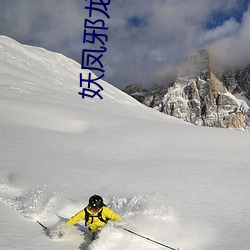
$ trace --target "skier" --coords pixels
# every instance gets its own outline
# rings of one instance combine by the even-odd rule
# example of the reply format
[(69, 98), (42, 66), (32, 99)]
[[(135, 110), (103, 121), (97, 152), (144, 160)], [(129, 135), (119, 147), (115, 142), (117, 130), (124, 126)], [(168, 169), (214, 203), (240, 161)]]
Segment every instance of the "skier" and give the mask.
[(89, 203), (86, 207), (70, 218), (67, 222), (67, 224), (71, 225), (75, 224), (81, 220), (85, 220), (85, 224), (89, 229), (92, 233), (92, 238), (94, 239), (97, 235), (101, 229), (110, 220), (119, 222), (121, 221), (121, 217), (112, 210), (110, 208), (106, 207), (101, 196), (97, 195), (94, 195), (89, 198)]

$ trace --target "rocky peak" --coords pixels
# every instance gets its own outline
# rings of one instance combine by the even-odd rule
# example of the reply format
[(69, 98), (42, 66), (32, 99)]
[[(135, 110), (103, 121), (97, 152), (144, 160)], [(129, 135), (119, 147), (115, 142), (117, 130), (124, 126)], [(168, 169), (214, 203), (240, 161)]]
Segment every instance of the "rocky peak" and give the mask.
[(142, 84), (133, 84), (129, 85), (126, 87), (125, 88), (123, 91), (128, 94), (130, 95), (136, 93), (136, 92), (138, 93), (142, 93), (146, 91), (147, 91)]
[(143, 102), (145, 98), (144, 99), (144, 95), (145, 95), (147, 91), (142, 84), (133, 84), (129, 85), (123, 89), (124, 92), (132, 96), (137, 100), (140, 102)]
[[(177, 77), (171, 86), (154, 87), (148, 91), (140, 92), (140, 98), (138, 100), (148, 106), (156, 109), (168, 115), (174, 116), (197, 125), (228, 128), (247, 129), (250, 127), (250, 110), (246, 102), (235, 97), (234, 93), (244, 92), (246, 96), (250, 96), (249, 85), (249, 72), (250, 68), (239, 71), (233, 71), (217, 75), (212, 69), (209, 52), (205, 49), (202, 50), (187, 58), (183, 64), (177, 70)], [(244, 89), (248, 87), (248, 92)], [(134, 97), (134, 92), (130, 94)]]
[(183, 64), (181, 64), (177, 70), (177, 77), (193, 77), (197, 75), (201, 75), (206, 74), (206, 72), (210, 70), (210, 66), (209, 54), (207, 50), (206, 49), (202, 49), (193, 55), (187, 58)]

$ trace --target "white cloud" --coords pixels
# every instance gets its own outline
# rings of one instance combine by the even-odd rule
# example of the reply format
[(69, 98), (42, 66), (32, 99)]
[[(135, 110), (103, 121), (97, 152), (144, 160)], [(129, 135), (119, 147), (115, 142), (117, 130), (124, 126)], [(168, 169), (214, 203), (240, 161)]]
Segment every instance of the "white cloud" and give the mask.
[(216, 60), (220, 63), (226, 66), (247, 66), (250, 62), (250, 57), (249, 53), (250, 49), (250, 8), (245, 12), (241, 23), (238, 24), (238, 28), (233, 32), (227, 36), (221, 39), (216, 40), (215, 42), (210, 45), (210, 49), (216, 57)]
[(200, 43), (203, 44), (210, 44), (215, 41), (217, 41), (226, 37), (231, 36), (236, 34), (240, 27), (240, 25), (233, 17), (228, 20), (225, 21), (222, 25), (215, 28), (209, 30), (205, 30), (200, 39)]
[[(107, 51), (104, 55), (103, 62), (106, 73), (106, 80), (121, 88), (130, 83), (135, 82), (144, 83), (148, 85), (152, 84), (156, 76), (163, 78), (167, 67), (171, 68), (184, 58), (199, 49), (212, 43), (215, 50), (226, 51), (222, 48), (234, 48), (239, 43), (242, 47), (242, 52), (244, 55), (244, 49), (248, 49), (248, 44), (250, 33), (249, 18), (247, 12), (241, 24), (232, 18), (227, 20), (221, 25), (211, 30), (206, 30), (206, 25), (217, 11), (229, 16), (239, 4), (239, 0), (177, 0), (115, 0), (108, 6), (109, 20), (105, 20), (109, 29), (108, 34)], [(81, 57), (81, 50), (88, 45), (82, 43), (82, 37), (86, 15), (84, 8), (87, 2), (78, 0), (54, 0), (38, 1), (28, 0), (16, 1), (1, 0), (0, 5), (0, 32), (23, 42), (27, 41), (68, 55), (80, 61)], [(133, 25), (133, 20), (141, 20), (141, 25)]]

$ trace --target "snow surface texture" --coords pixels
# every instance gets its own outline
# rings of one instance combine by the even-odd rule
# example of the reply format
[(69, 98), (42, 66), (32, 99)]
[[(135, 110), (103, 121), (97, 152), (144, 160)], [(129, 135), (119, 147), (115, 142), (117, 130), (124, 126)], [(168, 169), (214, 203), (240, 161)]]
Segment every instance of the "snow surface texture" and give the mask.
[(66, 230), (62, 239), (48, 238), (36, 221), (39, 220), (54, 231), (66, 221), (58, 217), (68, 218), (86, 206), (89, 196), (96, 193), (103, 196), (105, 203), (123, 217), (122, 226), (152, 239), (173, 247), (180, 247), (186, 250), (225, 250), (250, 250), (250, 185), (249, 148), (250, 136), (248, 132), (200, 127), (191, 125), (148, 108), (104, 81), (99, 82), (104, 89), (102, 93), (104, 99), (82, 99), (79, 94), (79, 73), (89, 74), (80, 70), (80, 65), (62, 55), (39, 48), (24, 46), (9, 38), (0, 36), (0, 45), (0, 194), (1, 228), (0, 249), (37, 249), (128, 250), (135, 249), (151, 250), (164, 248), (115, 227), (111, 224), (103, 229), (98, 239), (92, 243), (86, 235), (86, 229), (83, 222)]

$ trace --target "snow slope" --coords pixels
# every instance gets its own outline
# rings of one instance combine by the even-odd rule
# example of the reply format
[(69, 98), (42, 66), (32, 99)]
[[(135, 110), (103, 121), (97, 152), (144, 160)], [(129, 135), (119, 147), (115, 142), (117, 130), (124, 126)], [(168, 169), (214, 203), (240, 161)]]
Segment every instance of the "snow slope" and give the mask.
[(0, 36), (0, 196), (1, 225), (0, 249), (47, 249), (134, 250), (141, 249), (146, 250), (163, 249), (157, 245), (109, 225), (103, 230), (99, 238), (92, 245), (84, 233), (84, 224), (70, 228), (63, 239), (50, 239), (36, 222), (38, 220), (53, 228), (59, 220), (57, 215), (68, 218), (84, 207), (87, 203), (89, 196), (96, 193), (102, 195), (107, 205), (113, 209), (123, 217), (122, 226), (172, 247), (180, 247), (186, 250), (209, 250), (216, 249), (225, 250), (250, 250), (250, 200), (250, 182), (249, 149), (250, 136), (248, 132), (197, 127), (167, 116), (146, 107), (104, 81), (99, 81), (103, 88), (103, 100), (95, 99), (81, 99), (78, 79), (79, 73), (88, 74), (87, 70), (81, 72), (79, 64), (61, 55), (39, 48), (22, 45), (7, 37)]

